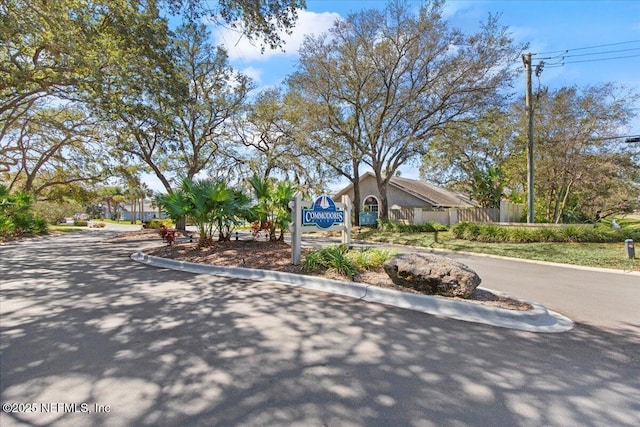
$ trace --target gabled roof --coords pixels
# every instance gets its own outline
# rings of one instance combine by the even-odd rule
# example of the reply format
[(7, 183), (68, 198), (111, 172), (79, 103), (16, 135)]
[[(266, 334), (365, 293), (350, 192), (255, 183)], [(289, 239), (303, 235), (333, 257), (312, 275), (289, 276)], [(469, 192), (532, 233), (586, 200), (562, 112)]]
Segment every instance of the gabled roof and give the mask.
[(392, 177), (390, 181), (390, 185), (394, 186), (430, 203), (433, 207), (471, 207), (476, 205), (466, 195), (450, 191), (428, 182), (399, 177)]
[[(390, 180), (389, 185), (409, 194), (435, 207), (474, 207), (478, 205), (466, 195), (448, 190), (428, 182), (394, 176)], [(337, 197), (349, 191), (353, 185), (351, 183), (336, 194)], [(369, 176), (374, 177), (373, 172), (367, 172), (359, 178), (362, 180)]]

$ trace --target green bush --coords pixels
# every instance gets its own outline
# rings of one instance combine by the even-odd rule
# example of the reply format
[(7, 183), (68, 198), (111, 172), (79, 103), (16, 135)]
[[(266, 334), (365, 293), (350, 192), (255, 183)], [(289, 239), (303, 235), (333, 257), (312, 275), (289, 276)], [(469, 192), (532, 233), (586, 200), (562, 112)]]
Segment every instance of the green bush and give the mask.
[(305, 270), (312, 272), (322, 270), (332, 270), (339, 274), (350, 277), (357, 272), (356, 267), (346, 255), (348, 248), (344, 245), (337, 246), (332, 246), (313, 251), (305, 256), (302, 264)]
[(345, 245), (332, 246), (313, 251), (306, 254), (302, 262), (303, 268), (307, 271), (312, 272), (324, 270), (330, 270), (347, 277), (351, 277), (359, 271), (369, 269), (378, 268), (393, 255), (392, 251), (376, 249), (357, 250), (349, 251)]
[(34, 199), (33, 195), (25, 192), (21, 192), (10, 194), (7, 187), (0, 185), (0, 241), (4, 241), (31, 235), (47, 234), (48, 230), (46, 220), (34, 215), (32, 207)]
[(532, 240), (538, 242), (558, 242), (558, 236), (557, 229), (549, 227), (545, 227), (543, 228), (537, 228), (532, 230)]
[(381, 231), (405, 233), (437, 232), (449, 230), (446, 226), (436, 222), (432, 222), (432, 221), (420, 224), (405, 224), (397, 221), (387, 220), (380, 220), (379, 223), (379, 227)]
[(367, 270), (376, 269), (382, 267), (383, 263), (389, 259), (394, 255), (394, 252), (390, 250), (380, 249), (366, 249), (364, 250), (352, 250), (347, 253), (347, 258), (359, 269), (363, 269)]
[(493, 224), (486, 224), (488, 226), (482, 227), (478, 230), (479, 232), (477, 238), (480, 241), (488, 242), (493, 241), (504, 241), (507, 236), (505, 232), (505, 229)]
[(452, 229), (453, 236), (460, 239), (471, 240), (477, 240), (480, 233), (480, 229), (479, 225), (475, 223), (465, 222), (456, 223)]
[(164, 226), (171, 228), (173, 227), (173, 223), (171, 219), (152, 219), (152, 220), (144, 222), (144, 228), (158, 229)]
[(604, 226), (596, 227), (580, 227), (571, 225), (564, 227), (551, 226), (547, 227), (517, 227), (509, 226), (505, 227), (489, 223), (471, 223), (463, 222), (455, 225), (452, 229), (452, 233), (455, 238), (474, 241), (499, 243), (504, 242), (521, 243), (544, 242), (591, 243), (610, 243), (621, 242), (627, 239), (640, 240), (640, 231), (632, 229), (615, 230)]
[(0, 215), (0, 241), (7, 240), (13, 236), (15, 232), (15, 225), (9, 217), (3, 216)]
[(49, 233), (48, 232), (48, 223), (45, 218), (38, 217), (34, 217), (31, 229), (31, 233), (35, 235), (40, 235)]
[(73, 225), (76, 226), (88, 226), (88, 221), (84, 220), (74, 220)]
[[(506, 233), (506, 240), (504, 241), (515, 243), (531, 243), (535, 241), (535, 229), (522, 227), (515, 227), (509, 229)], [(503, 241), (497, 240), (498, 243)]]

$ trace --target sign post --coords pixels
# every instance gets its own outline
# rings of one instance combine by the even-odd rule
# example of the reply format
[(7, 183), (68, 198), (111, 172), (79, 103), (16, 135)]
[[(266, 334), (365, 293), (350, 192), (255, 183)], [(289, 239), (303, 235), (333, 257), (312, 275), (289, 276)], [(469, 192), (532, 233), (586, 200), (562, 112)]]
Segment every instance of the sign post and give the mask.
[(340, 230), (342, 233), (341, 243), (347, 245), (351, 245), (351, 217), (352, 205), (348, 196), (344, 195), (341, 203), (336, 203), (328, 196), (324, 195), (319, 197), (312, 203), (308, 201), (303, 201), (301, 193), (297, 192), (289, 203), (289, 206), (292, 210), (292, 223), (289, 228), (292, 234), (292, 254), (291, 263), (294, 265), (299, 265), (301, 261), (301, 236), (303, 232), (311, 232)]

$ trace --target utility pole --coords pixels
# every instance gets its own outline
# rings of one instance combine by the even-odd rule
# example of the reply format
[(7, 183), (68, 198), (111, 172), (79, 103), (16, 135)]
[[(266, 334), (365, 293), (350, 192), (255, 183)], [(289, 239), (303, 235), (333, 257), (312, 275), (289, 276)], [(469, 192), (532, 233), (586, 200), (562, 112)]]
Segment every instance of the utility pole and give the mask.
[(528, 124), (527, 137), (528, 142), (527, 153), (527, 196), (528, 208), (527, 223), (534, 223), (534, 168), (533, 147), (534, 143), (533, 130), (533, 117), (532, 94), (532, 53), (522, 54), (523, 63), (524, 63), (526, 74), (526, 95), (525, 99), (526, 107), (526, 112)]

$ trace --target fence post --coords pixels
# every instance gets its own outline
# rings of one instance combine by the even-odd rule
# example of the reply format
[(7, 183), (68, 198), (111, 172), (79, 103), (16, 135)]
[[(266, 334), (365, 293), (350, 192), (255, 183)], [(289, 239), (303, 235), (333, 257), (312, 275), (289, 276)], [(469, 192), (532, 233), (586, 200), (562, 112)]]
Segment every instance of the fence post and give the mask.
[(454, 209), (448, 209), (449, 215), (449, 226), (452, 226), (458, 223), (458, 209), (452, 208)]
[(417, 225), (423, 223), (422, 207), (414, 207), (414, 217), (413, 224)]
[(302, 196), (300, 192), (296, 192), (293, 199), (289, 202), (288, 206), (292, 209), (292, 222), (290, 226), (292, 251), (291, 262), (292, 265), (299, 265), (301, 261), (301, 238), (302, 216), (301, 202)]
[(352, 210), (353, 206), (350, 199), (348, 195), (343, 195), (341, 199), (344, 206), (344, 220), (343, 229), (341, 235), (341, 243), (350, 247), (351, 243), (351, 218)]

